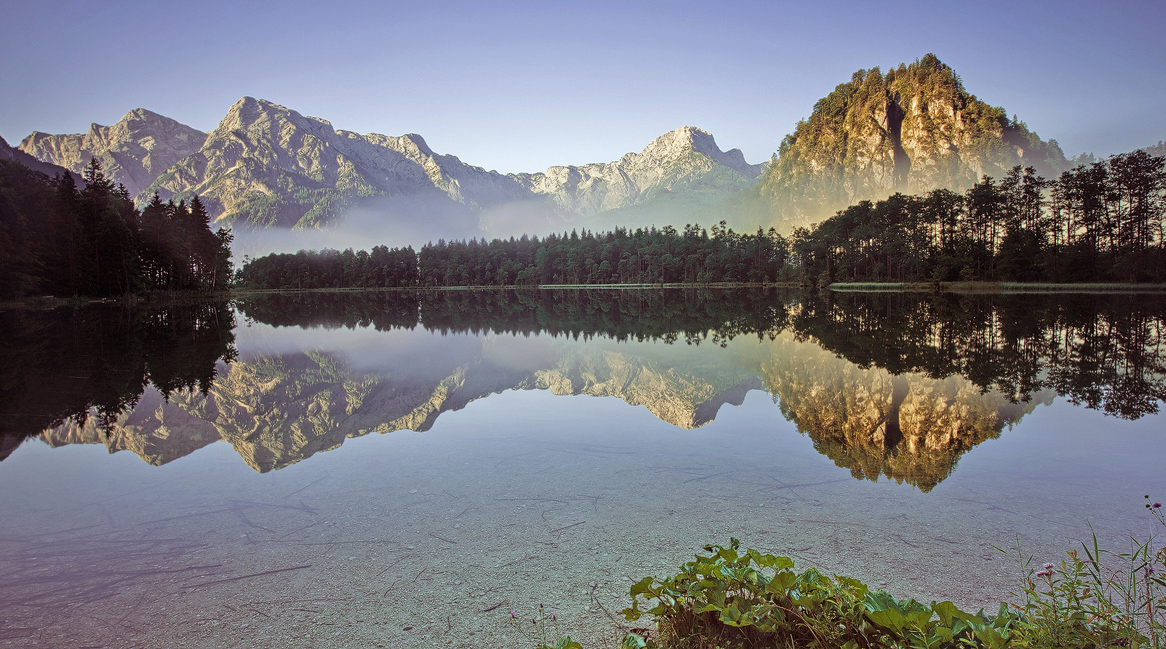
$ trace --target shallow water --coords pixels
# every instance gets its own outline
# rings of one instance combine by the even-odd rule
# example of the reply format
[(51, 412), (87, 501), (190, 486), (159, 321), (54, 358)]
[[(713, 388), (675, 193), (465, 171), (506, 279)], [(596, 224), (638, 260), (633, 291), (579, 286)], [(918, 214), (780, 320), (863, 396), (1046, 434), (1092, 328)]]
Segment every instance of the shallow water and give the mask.
[[(534, 646), (508, 623), (510, 610), (527, 617), (542, 602), (584, 646), (613, 646), (629, 583), (644, 576), (669, 574), (704, 544), (738, 538), (747, 546), (794, 557), (799, 566), (851, 575), (899, 595), (952, 600), (966, 607), (994, 606), (1016, 582), (1018, 562), (993, 548), (1020, 545), (1039, 562), (1057, 560), (1093, 527), (1113, 547), (1152, 533), (1141, 495), (1166, 493), (1160, 453), (1166, 416), (1152, 413), (1127, 422), (1045, 392), (1018, 406), (957, 376), (941, 379), (858, 366), (786, 331), (769, 338), (737, 336), (720, 345), (482, 333), (443, 334), (422, 329), (305, 329), (252, 322), (235, 329), (238, 360), (223, 364), (207, 395), (186, 391), (165, 399), (152, 387), (108, 428), (66, 423), (25, 442), (0, 464), (0, 571), (0, 642), (5, 646), (243, 647), (352, 646)], [(892, 436), (888, 416), (904, 439), (884, 454)]]

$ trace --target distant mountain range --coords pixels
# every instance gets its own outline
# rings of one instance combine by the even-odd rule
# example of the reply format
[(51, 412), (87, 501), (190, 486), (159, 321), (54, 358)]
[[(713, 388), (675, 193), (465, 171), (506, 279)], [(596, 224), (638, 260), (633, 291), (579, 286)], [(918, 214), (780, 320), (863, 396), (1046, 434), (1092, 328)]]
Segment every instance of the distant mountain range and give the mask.
[(100, 160), (108, 176), (124, 185), (141, 203), (156, 193), (164, 199), (181, 200), (198, 194), (216, 219), (258, 227), (308, 228), (330, 224), (349, 206), (388, 198), (409, 200), (414, 208), (432, 210), (434, 205), (479, 218), (493, 209), (522, 204), (558, 221), (636, 206), (664, 198), (686, 197), (698, 203), (751, 186), (763, 168), (746, 162), (740, 150), (721, 151), (710, 133), (686, 126), (659, 137), (639, 153), (630, 153), (611, 163), (553, 167), (540, 173), (502, 174), (464, 163), (457, 156), (434, 153), (420, 135), (408, 134), (397, 137), (337, 130), (329, 123), (267, 101), (245, 97), (234, 104), (213, 132), (207, 134), (145, 109), (134, 109), (113, 126), (92, 125), (87, 134), (53, 135), (35, 132), (23, 140), (18, 151), (79, 173), (93, 156)]
[(857, 201), (881, 199), (894, 192), (919, 193), (942, 187), (962, 191), (985, 174), (999, 178), (1014, 165), (1032, 166), (1048, 178), (1071, 166), (1055, 140), (1043, 141), (1019, 120), (967, 93), (955, 71), (930, 54), (913, 63), (888, 70), (860, 70), (816, 104), (813, 113), (785, 138), (778, 154), (764, 164), (748, 164), (739, 149), (722, 151), (710, 133), (687, 125), (658, 137), (641, 150), (609, 163), (557, 166), (538, 173), (500, 174), (433, 151), (419, 134), (389, 136), (337, 130), (328, 122), (261, 99), (245, 97), (236, 102), (214, 130), (207, 134), (145, 109), (134, 109), (113, 126), (92, 125), (86, 134), (54, 135), (34, 132), (20, 143), (18, 152), (0, 145), (0, 157), (16, 154), (78, 172), (96, 156), (108, 174), (142, 202), (154, 195), (179, 201), (199, 194), (215, 219), (252, 228), (315, 228), (335, 223), (354, 208), (384, 223), (426, 221), (434, 238), (535, 233), (578, 227), (708, 224), (724, 219), (736, 227), (776, 226), (781, 232), (818, 221)]

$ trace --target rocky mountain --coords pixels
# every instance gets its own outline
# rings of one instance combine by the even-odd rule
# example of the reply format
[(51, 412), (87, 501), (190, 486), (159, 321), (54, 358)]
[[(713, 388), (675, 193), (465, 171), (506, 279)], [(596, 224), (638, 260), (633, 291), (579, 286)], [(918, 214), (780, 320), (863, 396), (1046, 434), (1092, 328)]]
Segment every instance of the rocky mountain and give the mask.
[(12, 147), (0, 136), (0, 160), (7, 160), (19, 163), (30, 169), (44, 174), (50, 177), (63, 173), (65, 169), (57, 165), (41, 161), (22, 151)]
[(810, 117), (802, 121), (782, 143), (778, 156), (755, 189), (767, 207), (770, 220), (784, 230), (818, 221), (855, 202), (884, 198), (894, 192), (922, 193), (939, 188), (964, 190), (985, 174), (999, 178), (1015, 165), (1034, 166), (1040, 175), (1051, 178), (1069, 165), (1055, 140), (1043, 141), (1016, 118), (1009, 118), (1005, 109), (991, 106), (966, 91), (958, 75), (932, 54), (883, 73), (877, 68), (856, 71), (851, 79), (817, 102)]
[(707, 202), (751, 186), (761, 173), (764, 166), (747, 164), (740, 149), (721, 151), (711, 133), (686, 125), (658, 137), (639, 153), (630, 153), (611, 163), (599, 163), (580, 166), (555, 166), (542, 173), (515, 175), (516, 180), (535, 194), (549, 196), (562, 210), (576, 214), (589, 215), (641, 205), (663, 198)]
[(94, 123), (85, 134), (56, 135), (34, 132), (21, 142), (19, 150), (39, 160), (66, 168), (79, 175), (91, 159), (97, 157), (107, 177), (126, 186), (132, 196), (138, 196), (166, 169), (198, 150), (207, 138), (207, 134), (168, 118), (140, 108), (129, 112), (113, 126), (102, 126)]
[(259, 227), (311, 227), (330, 223), (352, 202), (373, 197), (408, 197), (421, 200), (438, 200), (474, 209), (528, 196), (522, 187), (506, 176), (462, 163), (457, 157), (435, 154), (418, 134), (391, 137), (377, 134), (362, 135), (334, 129), (330, 123), (263, 100), (245, 97), (234, 104), (200, 149), (162, 172), (146, 191), (166, 198), (182, 199), (198, 193), (215, 217), (230, 222), (240, 222)]
[(639, 153), (630, 153), (615, 162), (553, 167), (543, 172), (505, 175), (465, 163), (455, 156), (435, 153), (420, 135), (389, 136), (337, 130), (328, 122), (264, 100), (244, 97), (234, 104), (209, 135), (143, 109), (133, 110), (111, 128), (94, 124), (87, 134), (55, 135), (33, 132), (19, 148), (37, 159), (80, 171), (92, 156), (100, 159), (107, 174), (144, 201), (157, 192), (163, 199), (183, 200), (198, 194), (214, 218), (255, 227), (309, 228), (331, 224), (349, 208), (360, 207), (370, 214), (441, 222), (447, 238), (488, 233), (498, 235), (545, 229), (581, 217), (580, 225), (594, 227), (587, 217), (616, 211), (664, 206), (667, 215), (708, 204), (756, 183), (763, 167), (746, 163), (740, 150), (721, 151), (710, 133), (687, 126), (660, 136)]

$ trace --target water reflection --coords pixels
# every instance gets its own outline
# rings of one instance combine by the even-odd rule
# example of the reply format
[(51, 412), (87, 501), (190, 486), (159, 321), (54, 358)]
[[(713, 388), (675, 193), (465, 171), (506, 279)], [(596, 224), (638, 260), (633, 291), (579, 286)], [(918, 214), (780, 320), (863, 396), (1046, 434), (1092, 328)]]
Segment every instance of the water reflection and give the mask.
[(201, 301), (152, 309), (100, 304), (81, 309), (32, 310), (0, 310), (0, 439), (0, 459), (9, 455), (23, 438), (69, 421), (74, 425), (108, 429), (134, 409), (147, 386), (151, 385), (164, 396), (185, 391), (208, 391), (217, 374), (216, 363), (235, 359), (233, 312), (226, 303)]
[[(165, 464), (221, 438), (259, 473), (280, 469), (367, 433), (429, 429), (440, 415), (505, 390), (546, 390), (556, 395), (614, 396), (688, 430), (710, 423), (724, 404), (739, 405), (752, 390), (765, 390), (818, 451), (860, 479), (890, 478), (929, 491), (953, 473), (960, 456), (1058, 396), (1120, 418), (1135, 419), (1156, 412), (1166, 393), (1162, 342), (1163, 296), (916, 296), (899, 294), (803, 296), (772, 291), (579, 291), (480, 291), (333, 293), (252, 296), (237, 303), (245, 324), (236, 354), (230, 312), (222, 303), (145, 310), (106, 307), (52, 312), (6, 312), (4, 324), (13, 355), (0, 404), (8, 453), (23, 435), (38, 434), (48, 444), (100, 443), (112, 450), (130, 450), (152, 464)], [(56, 390), (61, 377), (76, 377), (79, 384)]]

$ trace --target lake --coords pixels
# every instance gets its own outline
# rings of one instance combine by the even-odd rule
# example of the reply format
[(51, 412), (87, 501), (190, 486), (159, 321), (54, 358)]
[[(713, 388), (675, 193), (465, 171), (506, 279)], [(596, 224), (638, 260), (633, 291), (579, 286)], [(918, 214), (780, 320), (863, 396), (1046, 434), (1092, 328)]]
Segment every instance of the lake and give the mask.
[(1093, 530), (1116, 550), (1154, 531), (1142, 497), (1166, 493), (1161, 451), (1166, 433), (1166, 294), (917, 295), (897, 293), (806, 294), (745, 288), (250, 294), (231, 302), (190, 301), (150, 307), (98, 304), (82, 308), (0, 310), (0, 521), (0, 646), (533, 647), (508, 622), (510, 610), (528, 618), (542, 602), (585, 647), (611, 643), (632, 580), (670, 574), (703, 545), (739, 538), (743, 544), (925, 601), (949, 599), (967, 608), (994, 607), (1014, 588), (1020, 569), (1016, 546), (1037, 563), (1058, 560)]

